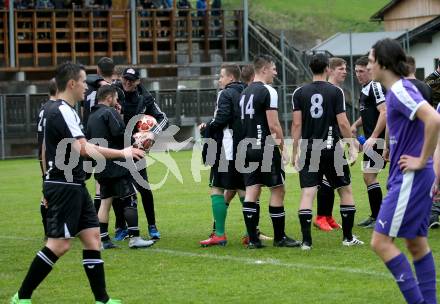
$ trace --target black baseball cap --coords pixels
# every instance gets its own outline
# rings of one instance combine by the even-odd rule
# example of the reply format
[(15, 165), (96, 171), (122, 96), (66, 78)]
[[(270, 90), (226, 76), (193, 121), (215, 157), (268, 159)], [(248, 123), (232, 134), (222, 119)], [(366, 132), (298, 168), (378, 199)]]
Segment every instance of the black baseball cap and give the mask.
[(132, 81), (140, 79), (140, 75), (138, 70), (133, 68), (125, 68), (123, 72), (122, 77)]

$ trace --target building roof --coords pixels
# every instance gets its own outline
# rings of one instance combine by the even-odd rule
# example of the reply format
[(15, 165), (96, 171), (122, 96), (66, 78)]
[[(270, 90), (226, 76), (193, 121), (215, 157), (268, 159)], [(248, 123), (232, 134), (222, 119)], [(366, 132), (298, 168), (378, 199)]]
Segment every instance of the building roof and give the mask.
[(369, 18), (372, 21), (383, 21), (385, 13), (391, 9), (397, 4), (402, 1), (400, 0), (392, 0), (383, 7)]
[(430, 42), (432, 36), (440, 31), (440, 16), (437, 17), (409, 31), (407, 32), (409, 33), (404, 32), (396, 38), (397, 40), (402, 41), (406, 40), (408, 36), (409, 38), (410, 43), (425, 42)]
[[(376, 32), (354, 33), (351, 34), (352, 44), (352, 56), (359, 56), (367, 54), (373, 44), (377, 41), (384, 38), (390, 38), (395, 39), (400, 36), (401, 36), (406, 32), (400, 31), (395, 32)], [(323, 42), (317, 45), (310, 50), (315, 51), (327, 51), (333, 55), (341, 57), (350, 56), (350, 33), (337, 33)]]

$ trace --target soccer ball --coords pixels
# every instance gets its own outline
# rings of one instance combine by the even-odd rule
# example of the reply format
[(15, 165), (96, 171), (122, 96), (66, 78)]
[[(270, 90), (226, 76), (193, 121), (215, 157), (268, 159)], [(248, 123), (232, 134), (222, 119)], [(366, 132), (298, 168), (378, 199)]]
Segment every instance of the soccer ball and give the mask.
[(154, 142), (155, 141), (150, 140), (147, 132), (138, 132), (133, 135), (134, 142), (133, 145), (136, 149), (137, 148), (147, 151), (149, 150)]
[(152, 128), (157, 125), (157, 121), (156, 120), (153, 116), (149, 115), (143, 115), (141, 119), (138, 121), (136, 125), (139, 132), (146, 132), (151, 131)]

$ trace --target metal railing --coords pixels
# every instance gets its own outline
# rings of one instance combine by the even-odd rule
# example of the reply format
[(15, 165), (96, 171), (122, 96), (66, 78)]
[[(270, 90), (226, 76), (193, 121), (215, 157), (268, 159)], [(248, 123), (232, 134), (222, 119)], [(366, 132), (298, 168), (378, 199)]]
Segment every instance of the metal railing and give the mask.
[[(1, 159), (28, 156), (35, 156), (37, 152), (37, 143), (36, 136), (38, 117), (40, 107), (47, 99), (47, 94), (8, 94), (6, 95), (0, 95), (0, 143)], [(162, 111), (165, 112), (171, 123), (181, 127), (192, 127), (199, 123), (208, 121), (213, 115), (215, 108), (218, 90), (216, 89), (202, 89), (186, 90), (160, 90), (151, 92), (155, 98)], [(291, 112), (291, 95), (297, 86), (288, 86), (285, 90), (280, 86), (276, 86), (279, 96), (279, 115), (282, 125), (285, 126), (284, 134), (290, 135), (290, 125), (292, 117)], [(286, 96), (283, 96), (283, 90), (286, 91)], [(77, 107), (78, 113), (80, 113), (79, 107)], [(286, 113), (283, 109), (287, 109)]]

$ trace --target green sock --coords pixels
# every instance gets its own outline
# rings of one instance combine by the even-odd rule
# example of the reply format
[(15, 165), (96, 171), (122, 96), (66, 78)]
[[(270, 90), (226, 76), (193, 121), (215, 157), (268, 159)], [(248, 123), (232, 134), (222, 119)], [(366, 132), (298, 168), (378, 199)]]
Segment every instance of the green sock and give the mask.
[(211, 195), (211, 196), (213, 215), (216, 227), (216, 235), (219, 236), (223, 236), (225, 233), (225, 224), (227, 212), (227, 206), (225, 202), (224, 197), (223, 195)]

